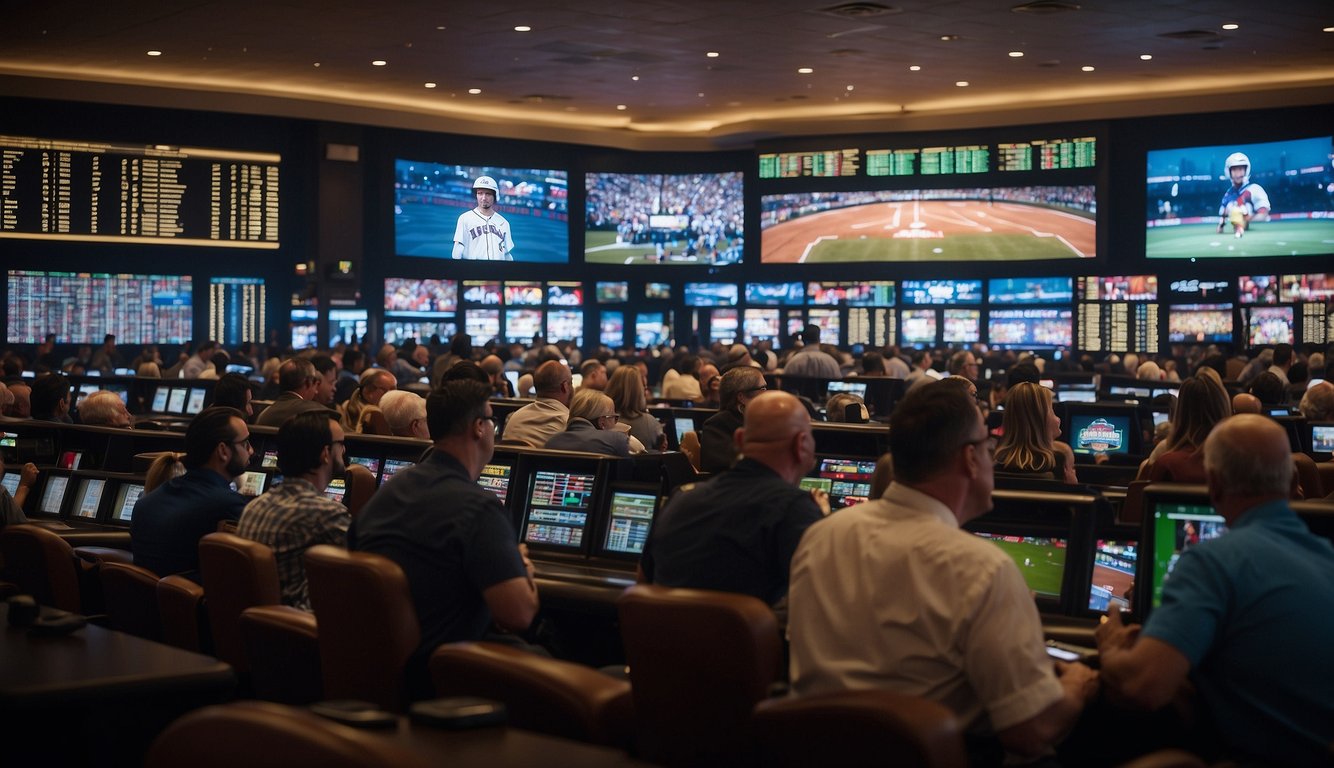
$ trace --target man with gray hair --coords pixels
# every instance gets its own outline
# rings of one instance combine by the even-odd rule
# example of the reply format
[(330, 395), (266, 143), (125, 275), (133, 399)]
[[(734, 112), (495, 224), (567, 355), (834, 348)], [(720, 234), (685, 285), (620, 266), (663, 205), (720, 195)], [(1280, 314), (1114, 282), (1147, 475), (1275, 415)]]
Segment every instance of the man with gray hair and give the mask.
[(573, 393), (571, 372), (565, 364), (557, 360), (549, 360), (540, 365), (534, 373), (534, 384), (537, 400), (512, 413), (505, 424), (503, 437), (508, 442), (520, 442), (533, 447), (542, 447), (555, 435), (565, 431), (569, 417), (569, 406)]
[(1162, 602), (1143, 627), (1123, 624), (1119, 611), (1112, 611), (1097, 632), (1102, 679), (1110, 694), (1148, 710), (1168, 704), (1188, 677), (1228, 757), (1242, 763), (1289, 765), (1327, 765), (1334, 727), (1334, 664), (1329, 663), (1329, 650), (1334, 644), (1334, 548), (1328, 540), (1313, 534), (1287, 504), (1294, 464), (1284, 429), (1268, 417), (1242, 413), (1219, 423), (1204, 443), (1204, 461), (1211, 503), (1230, 528), (1224, 536), (1192, 546), (1181, 554), (1163, 587)]
[(116, 393), (106, 390), (99, 390), (87, 396), (78, 408), (81, 423), (87, 425), (106, 426), (126, 428), (131, 427), (133, 423), (133, 418), (129, 413), (125, 404)]
[(430, 439), (429, 431), (427, 427), (426, 400), (415, 392), (403, 390), (394, 390), (385, 393), (380, 401), (379, 407), (388, 423), (393, 436), (409, 437), (421, 439)]
[(1327, 381), (1322, 381), (1308, 388), (1300, 401), (1299, 410), (1308, 422), (1325, 421), (1334, 421), (1334, 385)]
[(747, 366), (740, 366), (728, 370), (722, 377), (719, 386), (720, 410), (705, 422), (700, 432), (700, 470), (708, 472), (718, 472), (730, 468), (737, 456), (738, 449), (734, 439), (735, 432), (743, 426), (745, 409), (749, 402), (767, 389), (766, 381), (760, 369)]

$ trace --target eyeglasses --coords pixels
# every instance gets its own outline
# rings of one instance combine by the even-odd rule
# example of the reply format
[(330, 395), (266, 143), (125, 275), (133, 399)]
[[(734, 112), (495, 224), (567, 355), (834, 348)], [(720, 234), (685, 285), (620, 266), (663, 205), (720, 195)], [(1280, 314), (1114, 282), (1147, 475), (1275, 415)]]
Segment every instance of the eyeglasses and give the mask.
[(988, 456), (994, 456), (997, 446), (997, 440), (993, 437), (989, 435), (978, 440), (966, 442), (962, 445), (981, 446), (985, 445)]
[(605, 414), (601, 416), (595, 417), (598, 419), (610, 419), (614, 421), (619, 421), (619, 415), (615, 413)]
[(243, 446), (248, 450), (253, 449), (249, 435), (247, 437), (237, 441), (223, 441), (227, 444), (234, 447)]
[(754, 387), (743, 390), (741, 391), (744, 393), (750, 394), (748, 393), (763, 392), (768, 390), (767, 386), (763, 385)]

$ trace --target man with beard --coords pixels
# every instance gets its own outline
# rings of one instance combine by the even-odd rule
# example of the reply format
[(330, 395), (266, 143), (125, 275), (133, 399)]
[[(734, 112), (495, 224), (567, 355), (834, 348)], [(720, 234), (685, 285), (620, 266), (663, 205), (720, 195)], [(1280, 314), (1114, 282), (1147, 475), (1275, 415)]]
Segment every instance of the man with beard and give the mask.
[(496, 210), (499, 191), (496, 181), (491, 176), (479, 176), (472, 186), (477, 205), (460, 215), (457, 223), (452, 254), (454, 259), (512, 261), (514, 245), (508, 221)]
[(198, 582), (198, 542), (204, 535), (217, 530), (220, 521), (238, 519), (248, 499), (231, 488), (230, 483), (245, 471), (253, 452), (248, 428), (241, 412), (227, 406), (204, 409), (191, 423), (186, 433), (186, 451), (182, 461), (187, 471), (140, 498), (134, 508), (130, 530), (135, 563), (161, 576), (180, 574)]
[(277, 435), (278, 467), (284, 479), (281, 484), (250, 502), (242, 513), (237, 532), (239, 536), (270, 546), (276, 558), (283, 604), (311, 611), (303, 555), (311, 547), (322, 543), (344, 548), (351, 521), (350, 513), (344, 505), (323, 494), (334, 476), (342, 476), (345, 470), (345, 451), (344, 434), (334, 413), (307, 412), (293, 417), (281, 426)]

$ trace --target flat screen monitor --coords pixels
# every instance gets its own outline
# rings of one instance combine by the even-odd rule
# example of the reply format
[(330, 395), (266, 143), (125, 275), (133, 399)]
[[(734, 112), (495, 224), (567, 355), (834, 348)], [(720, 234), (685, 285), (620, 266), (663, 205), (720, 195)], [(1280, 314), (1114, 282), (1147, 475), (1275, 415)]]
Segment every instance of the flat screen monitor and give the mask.
[(380, 473), (382, 461), (378, 458), (368, 457), (348, 456), (346, 460), (348, 465), (357, 464), (367, 468), (377, 479)]
[(1245, 324), (1248, 343), (1250, 348), (1283, 343), (1291, 345), (1294, 341), (1294, 308), (1289, 306), (1275, 307), (1245, 307), (1242, 311)]
[(851, 394), (865, 400), (868, 388), (868, 384), (864, 382), (842, 381), (830, 381), (827, 385), (827, 396), (831, 397), (837, 394)]
[(1243, 275), (1238, 278), (1238, 302), (1243, 305), (1250, 305), (1254, 304), (1269, 305), (1277, 304), (1279, 300), (1279, 279), (1277, 275)]
[(547, 304), (551, 306), (580, 307), (584, 305), (584, 296), (582, 282), (549, 282), (547, 286)]
[(649, 282), (645, 284), (645, 298), (651, 300), (670, 300), (672, 297), (672, 284), (663, 282)]
[(738, 286), (734, 283), (721, 283), (689, 282), (685, 285), (685, 305), (694, 307), (735, 306), (738, 302)]
[(318, 347), (319, 321), (319, 311), (312, 309), (291, 309), (289, 315), (293, 350), (306, 349)]
[(495, 493), (502, 505), (507, 504), (508, 491), (513, 469), (512, 465), (496, 463), (486, 463), (477, 481), (478, 485)]
[(1073, 299), (1073, 279), (1069, 277), (1035, 277), (1033, 278), (1010, 278), (992, 279), (988, 281), (988, 302), (993, 305), (1016, 304), (1022, 305), (1039, 304), (1070, 304)]
[[(563, 263), (568, 262), (568, 173), (563, 170), (460, 165), (405, 159), (395, 159), (394, 251), (400, 256), (445, 259)], [(472, 185), (486, 176), (497, 188), (492, 214), (478, 213), (479, 201)], [(498, 213), (509, 229), (493, 219)]]
[(73, 516), (85, 519), (96, 519), (102, 501), (103, 493), (106, 487), (106, 480), (98, 478), (80, 478), (70, 513)]
[(1060, 600), (1065, 571), (1068, 542), (1066, 538), (1015, 535), (974, 531), (974, 534), (991, 542), (998, 547), (1014, 561), (1031, 592), (1039, 599)]
[(1182, 304), (1169, 306), (1168, 325), (1168, 339), (1172, 342), (1201, 343), (1232, 343), (1234, 330), (1232, 303), (1222, 304)]
[(896, 290), (894, 281), (867, 281), (833, 282), (810, 282), (807, 287), (809, 303), (813, 305), (844, 306), (894, 306), (896, 298)]
[(329, 326), (330, 345), (340, 342), (347, 344), (356, 344), (366, 337), (369, 329), (369, 312), (365, 309), (344, 309), (332, 308), (327, 311)]
[(172, 387), (169, 393), (166, 411), (175, 414), (183, 414), (188, 395), (188, 389), (184, 388)]
[(1148, 595), (1150, 601), (1146, 608), (1155, 608), (1161, 605), (1163, 585), (1169, 578), (1181, 554), (1197, 544), (1220, 537), (1227, 532), (1226, 520), (1216, 513), (1206, 498), (1190, 499), (1149, 498), (1152, 516), (1146, 516), (1146, 522), (1149, 526)]
[(1279, 141), (1149, 150), (1147, 154), (1146, 188), (1146, 257), (1152, 259), (1204, 259), (1238, 257), (1297, 257), (1329, 254), (1334, 235), (1334, 202), (1326, 191), (1334, 182), (1330, 159), (1334, 151), (1334, 139), (1327, 135)]
[(1108, 301), (1127, 302), (1156, 301), (1158, 297), (1158, 277), (1154, 275), (1140, 275), (1136, 276), (1091, 276), (1078, 278), (1077, 294), (1081, 301)]
[(1317, 273), (1313, 274), (1283, 274), (1280, 292), (1280, 300), (1284, 302), (1327, 302), (1334, 301), (1334, 274), (1328, 273)]
[[(484, 344), (487, 340), (500, 339), (500, 311), (493, 309), (465, 309), (464, 314), (464, 330), (472, 339), (475, 345)], [(532, 341), (530, 337), (524, 341)]]
[(543, 335), (543, 309), (506, 309), (505, 314), (505, 337), (508, 342), (531, 343), (534, 337)]
[(538, 282), (518, 281), (506, 281), (503, 288), (504, 302), (506, 306), (541, 306), (543, 302), (542, 284)]
[(583, 340), (584, 314), (582, 309), (550, 309), (547, 313), (547, 328), (546, 339), (553, 341), (572, 341), (576, 347), (583, 347)]
[(467, 280), (463, 283), (463, 290), (462, 297), (464, 302), (468, 304), (489, 305), (501, 305), (501, 283), (497, 281)]
[(155, 413), (164, 413), (166, 410), (169, 388), (165, 386), (158, 386), (155, 390), (151, 403), (150, 410)]
[(188, 415), (197, 415), (203, 410), (207, 392), (205, 388), (199, 387), (194, 388), (190, 388), (188, 398), (185, 407), (184, 413)]
[(1069, 414), (1069, 430), (1071, 437), (1070, 446), (1077, 455), (1102, 455), (1139, 453), (1134, 449), (1134, 430), (1139, 429), (1134, 422), (1133, 411), (1101, 413), (1095, 410), (1079, 410)]
[(384, 310), (387, 317), (420, 318), (435, 318), (452, 316), (457, 310), (459, 301), (458, 281), (440, 279), (386, 278), (384, 286)]
[(263, 471), (249, 470), (244, 472), (234, 480), (237, 492), (243, 496), (254, 497), (261, 495), (265, 490), (270, 476)]
[(743, 172), (722, 172), (716, 173), (660, 174), (586, 173), (585, 262), (592, 264), (643, 265), (721, 265), (741, 263), (743, 253), (744, 219)]
[(1131, 599), (1137, 565), (1138, 545), (1137, 541), (1123, 541), (1096, 539), (1092, 565), (1087, 609), (1104, 614), (1113, 607), (1127, 611), (1132, 610)]
[(611, 491), (607, 528), (602, 544), (601, 554), (638, 557), (642, 553), (654, 519), (661, 503), (661, 497), (653, 490), (646, 488), (614, 487)]
[(11, 496), (17, 494), (21, 478), (21, 473), (14, 471), (6, 471), (3, 476), (3, 487), (9, 492)]
[(332, 478), (326, 487), (323, 494), (326, 498), (342, 503), (346, 494), (347, 488), (345, 478)]
[(7, 305), (7, 339), (8, 343), (39, 344), (49, 334), (55, 334), (63, 344), (101, 344), (104, 334), (114, 334), (120, 344), (180, 344), (193, 337), (192, 277), (183, 276), (58, 272), (8, 270), (7, 275), (9, 301)]
[(899, 288), (901, 303), (907, 305), (980, 305), (982, 300), (982, 280), (906, 280), (901, 282)]
[(598, 303), (622, 303), (629, 300), (629, 283), (625, 281), (597, 281), (596, 286), (596, 299)]
[(452, 321), (446, 322), (427, 322), (409, 321), (405, 322), (386, 320), (383, 329), (385, 343), (400, 346), (410, 338), (423, 343), (432, 336), (436, 336), (443, 340), (451, 339), (457, 332), (457, 323)]
[(800, 305), (805, 302), (805, 292), (801, 282), (787, 282), (785, 283), (747, 283), (745, 287), (746, 304), (761, 306)]
[(523, 541), (531, 545), (539, 545), (570, 551), (580, 550), (584, 547), (595, 483), (595, 474), (591, 473), (537, 469), (531, 475), (523, 526)]
[(900, 311), (899, 330), (900, 341), (905, 344), (934, 344), (937, 339), (937, 312), (933, 309), (904, 309)]
[(1012, 308), (991, 310), (988, 319), (988, 335), (991, 345), (1006, 348), (1059, 348), (1073, 346), (1073, 311), (1068, 308)]
[(743, 322), (743, 338), (747, 344), (763, 340), (773, 340), (779, 338), (780, 326), (780, 311), (776, 308), (748, 308), (744, 311)]
[(876, 462), (872, 460), (844, 457), (821, 457), (817, 465), (799, 484), (804, 488), (817, 488), (828, 494), (831, 510), (838, 510), (850, 506), (866, 502), (869, 498)]
[(1058, 390), (1056, 394), (1058, 402), (1071, 402), (1092, 403), (1097, 402), (1098, 398), (1097, 392), (1093, 390)]
[(709, 338), (711, 343), (716, 342), (731, 345), (738, 337), (738, 331), (739, 325), (737, 309), (730, 308), (711, 310), (710, 317)]
[(40, 512), (57, 516), (62, 510), (64, 499), (69, 483), (69, 476), (62, 474), (51, 474), (48, 478), (38, 508)]
[(600, 343), (612, 349), (618, 349), (625, 345), (625, 315), (623, 311), (603, 310), (599, 316), (599, 339)]
[(671, 337), (669, 324), (664, 320), (664, 313), (658, 312), (644, 313), (636, 313), (635, 335), (637, 348), (643, 348), (654, 347), (668, 343)]
[(1334, 424), (1317, 424), (1310, 424), (1311, 436), (1311, 449), (1313, 453), (1334, 453)]
[(118, 522), (127, 523), (131, 522), (134, 507), (138, 500), (144, 494), (144, 485), (140, 483), (126, 482), (120, 485), (117, 490), (111, 512), (111, 519)]
[(693, 418), (688, 416), (675, 416), (673, 420), (674, 431), (675, 431), (678, 445), (682, 437), (688, 432), (696, 430), (695, 422)]
[(811, 308), (806, 315), (809, 323), (818, 327), (820, 331), (820, 343), (836, 346), (840, 345), (841, 325), (840, 311), (836, 309)]
[(813, 192), (762, 196), (761, 201), (761, 262), (768, 263), (971, 261), (1013, 261), (1092, 258), (1096, 256), (1096, 188), (1092, 185), (1064, 186)]
[(261, 460), (261, 468), (268, 469), (276, 469), (278, 466), (278, 455), (276, 449), (270, 449), (265, 451)]
[(943, 309), (943, 327), (942, 342), (949, 344), (973, 343), (980, 341), (980, 311), (973, 309), (947, 309)]
[(62, 469), (76, 470), (80, 468), (84, 455), (84, 451), (63, 451), (60, 456), (56, 466)]
[(399, 471), (413, 465), (413, 462), (407, 460), (387, 458), (384, 461), (383, 471), (380, 482), (382, 483), (387, 482)]

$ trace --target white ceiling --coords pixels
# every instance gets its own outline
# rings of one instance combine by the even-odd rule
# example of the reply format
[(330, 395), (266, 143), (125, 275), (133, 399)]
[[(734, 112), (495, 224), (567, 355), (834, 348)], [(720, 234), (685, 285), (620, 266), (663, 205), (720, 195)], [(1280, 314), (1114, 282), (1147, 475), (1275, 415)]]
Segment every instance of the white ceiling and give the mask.
[(400, 0), (372, 3), (338, 0), (196, 1), (0, 0), (0, 94), (284, 115), (433, 130), (659, 149), (742, 147), (769, 136), (930, 129), (1334, 102), (1334, 31), (1334, 1), (1284, 0), (1275, 4), (1213, 0), (1038, 0), (1025, 12), (1011, 0), (911, 0), (854, 3), (842, 12), (828, 11), (834, 2), (708, 0), (699, 2), (567, 0), (456, 3)]

